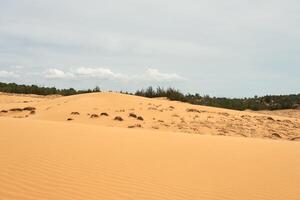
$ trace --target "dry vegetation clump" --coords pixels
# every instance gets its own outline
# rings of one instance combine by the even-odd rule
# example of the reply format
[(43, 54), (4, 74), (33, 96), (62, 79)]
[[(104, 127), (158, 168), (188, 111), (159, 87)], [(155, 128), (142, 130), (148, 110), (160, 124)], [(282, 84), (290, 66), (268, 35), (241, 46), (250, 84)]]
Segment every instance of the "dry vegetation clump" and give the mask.
[(1, 113), (8, 113), (8, 111), (6, 110), (1, 110)]
[(141, 128), (143, 127), (139, 124), (134, 124), (136, 125), (131, 125), (127, 127), (129, 128)]
[(137, 118), (137, 115), (133, 113), (131, 113), (130, 112), (129, 117)]
[(36, 111), (35, 110), (31, 110), (30, 113), (32, 115), (36, 113)]
[(17, 112), (22, 112), (24, 110), (20, 108), (13, 108), (8, 111)]
[(37, 109), (34, 107), (26, 107), (22, 109), (25, 111), (33, 111)]
[(109, 114), (105, 112), (104, 112), (99, 115), (101, 116), (109, 116)]
[(281, 122), (290, 123), (291, 123), (291, 120), (284, 120)]
[(71, 115), (80, 115), (80, 113), (78, 112), (71, 112)]
[(91, 114), (90, 118), (97, 118), (100, 117), (96, 114)]
[(144, 120), (142, 116), (138, 116), (140, 117), (137, 117), (137, 120), (143, 121)]
[(185, 110), (188, 112), (193, 112), (200, 113), (202, 112), (197, 109), (191, 108), (189, 108)]
[(123, 118), (119, 116), (117, 116), (113, 119), (116, 121), (123, 121)]
[(71, 121), (75, 119), (72, 118), (68, 118), (67, 121)]
[(281, 136), (277, 133), (272, 133), (272, 137), (275, 138), (281, 138)]
[(300, 137), (294, 137), (289, 140), (293, 141), (300, 141)]
[(267, 117), (268, 120), (275, 121), (272, 117)]
[[(230, 113), (222, 112), (221, 112), (218, 114), (225, 116), (227, 116), (228, 118), (229, 114)], [(251, 117), (250, 115), (249, 117)]]

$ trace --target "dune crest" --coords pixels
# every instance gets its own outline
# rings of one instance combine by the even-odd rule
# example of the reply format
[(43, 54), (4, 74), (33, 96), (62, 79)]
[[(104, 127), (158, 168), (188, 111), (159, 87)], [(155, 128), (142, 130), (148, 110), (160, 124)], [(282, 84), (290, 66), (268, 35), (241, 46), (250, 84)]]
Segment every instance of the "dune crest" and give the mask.
[[(3, 112), (0, 111), (0, 116), (4, 117), (25, 118), (52, 121), (68, 121), (74, 123), (80, 123), (116, 127), (142, 128), (147, 129), (200, 134), (216, 135), (250, 137), (255, 138), (265, 138), (281, 140), (292, 140), (300, 136), (300, 120), (298, 115), (288, 115), (282, 110), (283, 116), (278, 116), (280, 111), (276, 111), (273, 116), (272, 112), (247, 112), (193, 105), (180, 102), (174, 102), (163, 99), (152, 99), (122, 94), (116, 93), (94, 93), (90, 94), (84, 94), (65, 97), (58, 96), (42, 97), (36, 95), (30, 96), (0, 94), (0, 107)], [(35, 108), (31, 111), (22, 109), (27, 108)], [(299, 109), (292, 112), (296, 112), (300, 113)]]
[[(127, 199), (136, 200), (200, 200), (257, 200), (300, 200), (300, 172), (299, 123), (298, 118), (237, 111), (192, 105), (179, 102), (173, 102), (163, 99), (152, 99), (113, 93), (97, 93), (63, 97), (44, 97), (0, 94), (0, 200), (31, 200), (40, 199), (55, 200), (92, 199), (121, 200)], [(239, 136), (241, 137), (220, 137), (211, 135)]]

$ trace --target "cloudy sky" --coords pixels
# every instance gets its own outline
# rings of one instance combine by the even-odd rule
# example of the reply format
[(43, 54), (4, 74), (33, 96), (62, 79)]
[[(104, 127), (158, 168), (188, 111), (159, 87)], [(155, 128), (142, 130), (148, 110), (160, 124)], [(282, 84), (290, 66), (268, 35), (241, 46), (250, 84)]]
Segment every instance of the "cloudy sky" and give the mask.
[(61, 87), (90, 88), (97, 85), (106, 90), (133, 90), (150, 85), (157, 86), (172, 86), (186, 92), (233, 97), (274, 94), (300, 93), (300, 0), (212, 0), (208, 1), (200, 0), (58, 0), (0, 0), (0, 81)]

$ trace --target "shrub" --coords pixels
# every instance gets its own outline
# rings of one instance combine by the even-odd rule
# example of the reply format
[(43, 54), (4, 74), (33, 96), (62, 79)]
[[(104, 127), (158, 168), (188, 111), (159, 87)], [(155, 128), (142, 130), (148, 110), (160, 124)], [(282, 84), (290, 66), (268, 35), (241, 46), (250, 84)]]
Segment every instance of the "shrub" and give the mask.
[(71, 112), (71, 115), (80, 115), (80, 113), (78, 112)]
[(92, 118), (97, 118), (100, 117), (96, 114), (93, 114), (89, 117)]
[(22, 112), (24, 110), (20, 108), (13, 108), (8, 111), (17, 112)]
[(116, 116), (114, 119), (114, 120), (119, 121), (123, 121), (123, 118), (119, 116)]
[(142, 116), (138, 116), (140, 117), (137, 117), (137, 120), (143, 121), (144, 120)]
[(100, 116), (109, 116), (108, 113), (103, 112), (103, 113), (100, 114)]
[(22, 109), (25, 111), (33, 111), (37, 109), (34, 107), (26, 107)]
[(130, 112), (129, 117), (137, 118), (137, 115), (133, 113), (131, 113)]

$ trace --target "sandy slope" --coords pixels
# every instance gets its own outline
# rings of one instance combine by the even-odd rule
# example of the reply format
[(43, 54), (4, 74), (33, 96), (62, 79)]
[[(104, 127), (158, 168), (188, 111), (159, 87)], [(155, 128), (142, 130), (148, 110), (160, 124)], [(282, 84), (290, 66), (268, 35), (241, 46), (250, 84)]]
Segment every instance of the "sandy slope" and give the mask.
[[(138, 200), (142, 199), (157, 200), (203, 200), (296, 200), (300, 199), (300, 143), (286, 140), (298, 140), (300, 135), (300, 124), (298, 115), (281, 116), (264, 113), (241, 112), (193, 105), (159, 99), (150, 99), (113, 93), (98, 93), (66, 97), (0, 94), (0, 200), (56, 200), (73, 199)], [(219, 137), (210, 135), (223, 135), (253, 137), (252, 139), (239, 137)], [(142, 116), (143, 120), (128, 116), (131, 113)], [(121, 116), (124, 121), (114, 121), (115, 116)], [(109, 116), (98, 116), (106, 112)], [(272, 138), (278, 140), (262, 139), (256, 138)], [(11, 111), (12, 107), (18, 110)]]
[(178, 199), (187, 200), (258, 200), (300, 200), (300, 147), (298, 142), (252, 139), (237, 137), (223, 137), (176, 133), (161, 132), (141, 129), (135, 130), (131, 129), (63, 122), (52, 122), (44, 120), (20, 119), (0, 117), (0, 200), (37, 199), (69, 200), (80, 199), (104, 199), (108, 200), (113, 199), (123, 200), (127, 199), (174, 200)]
[(266, 111), (257, 111), (257, 113), (268, 114), (280, 116), (284, 116), (289, 117), (296, 118), (300, 119), (300, 109), (285, 109), (287, 110), (282, 110)]
[[(151, 99), (114, 93), (95, 93), (64, 97), (46, 97), (25, 95), (12, 95), (0, 94), (0, 110), (8, 110), (12, 108), (22, 108), (31, 106), (36, 108), (36, 114), (29, 114), (29, 111), (15, 112), (0, 112), (0, 116), (4, 117), (25, 118), (52, 121), (60, 121), (65, 122), (70, 119), (69, 123), (80, 123), (114, 127), (137, 128), (178, 132), (217, 135), (223, 135), (264, 138), (296, 140), (300, 140), (300, 118), (296, 115), (281, 116), (270, 113), (262, 113), (244, 112), (201, 106), (197, 106), (179, 102), (173, 102), (161, 99)], [(144, 121), (141, 121), (129, 116), (130, 113), (143, 117)], [(121, 116), (124, 121), (114, 121), (115, 116)], [(102, 113), (106, 113), (110, 116), (98, 116)], [(91, 116), (97, 116), (92, 119)]]

